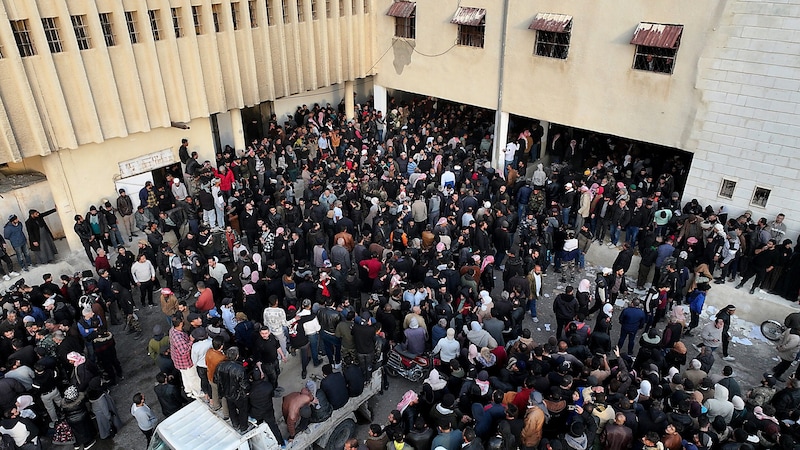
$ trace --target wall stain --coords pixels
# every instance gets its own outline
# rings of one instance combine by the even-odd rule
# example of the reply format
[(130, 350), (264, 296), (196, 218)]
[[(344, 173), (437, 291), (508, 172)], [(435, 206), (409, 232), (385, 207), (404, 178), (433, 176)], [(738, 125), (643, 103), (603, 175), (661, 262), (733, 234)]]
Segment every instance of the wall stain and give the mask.
[(395, 39), (393, 43), (393, 63), (395, 70), (398, 75), (402, 75), (404, 68), (410, 64), (416, 43), (415, 40), (407, 40)]

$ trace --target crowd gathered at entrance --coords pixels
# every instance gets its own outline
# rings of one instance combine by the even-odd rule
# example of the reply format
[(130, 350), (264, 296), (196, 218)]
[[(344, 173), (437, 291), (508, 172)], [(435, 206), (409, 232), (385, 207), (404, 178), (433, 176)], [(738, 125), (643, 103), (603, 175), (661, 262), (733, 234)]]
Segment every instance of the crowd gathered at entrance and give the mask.
[[(274, 116), (267, 135), (239, 151), (226, 147), (214, 161), (201, 161), (185, 139), (180, 148), (181, 168), (157, 186), (149, 182), (137, 194), (124, 191), (75, 217), (75, 230), (95, 271), (63, 275), (58, 285), (48, 274), (38, 287), (17, 282), (6, 296), (1, 326), (0, 431), (10, 448), (40, 449), (39, 435), (74, 440), (75, 448), (91, 448), (97, 439), (113, 439), (122, 422), (108, 390), (124, 378), (111, 328), (117, 332), (142, 333), (135, 308), (160, 307), (164, 319), (152, 328), (147, 351), (157, 369), (155, 400), (137, 392), (129, 409), (149, 443), (159, 419), (147, 405), (157, 401), (167, 417), (194, 398), (205, 402), (241, 432), (266, 422), (280, 441), (290, 442), (312, 422), (323, 421), (371, 382), (373, 370), (386, 365), (391, 353), (436, 355), (437, 368), (427, 372), (420, 388), (406, 393), (384, 423), (372, 423), (367, 441), (349, 440), (344, 448), (377, 450), (538, 449), (795, 449), (800, 438), (800, 379), (784, 377), (800, 349), (800, 316), (787, 318), (787, 329), (778, 345), (780, 362), (765, 373), (759, 386), (741, 386), (729, 349), (733, 303), (706, 322), (700, 318), (713, 285), (735, 282), (798, 301), (800, 258), (787, 237), (783, 214), (771, 219), (753, 217), (751, 210), (733, 218), (724, 210), (680, 198), (686, 168), (680, 158), (657, 159), (633, 144), (551, 130), (548, 140), (537, 121), (519, 129), (505, 148), (503, 170), (490, 168), (492, 117), (482, 110), (421, 98), (408, 104), (391, 101), (387, 114), (359, 105), (355, 119), (345, 120), (343, 107), (302, 106), (282, 124)], [(15, 249), (20, 270), (29, 269), (28, 242), (41, 264), (53, 259), (52, 237), (38, 212), (32, 212), (24, 234), (17, 216), (10, 217), (3, 234)], [(594, 276), (585, 278), (585, 255), (594, 244), (618, 249), (615, 261)], [(297, 356), (307, 385), (299, 392), (282, 392), (282, 365)], [(555, 315), (553, 335), (540, 340), (531, 328), (545, 310)], [(544, 283), (556, 279), (565, 286), (552, 298), (545, 294)], [(282, 397), (283, 432), (272, 398)], [(636, 255), (640, 255), (637, 278), (626, 277)], [(322, 364), (319, 384), (307, 372)], [(0, 259), (13, 272), (13, 262), (7, 255)], [(543, 152), (553, 163), (540, 163)]]

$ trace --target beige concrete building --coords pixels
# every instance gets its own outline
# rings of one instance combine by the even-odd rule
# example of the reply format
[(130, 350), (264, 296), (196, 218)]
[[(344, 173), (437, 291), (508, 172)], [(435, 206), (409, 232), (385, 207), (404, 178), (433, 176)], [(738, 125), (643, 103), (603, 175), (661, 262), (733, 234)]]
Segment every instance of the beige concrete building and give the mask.
[[(416, 2), (377, 0), (0, 0), (0, 160), (10, 172), (38, 171), (46, 175), (64, 229), (71, 229), (73, 216), (104, 197), (112, 197), (123, 178), (177, 161), (177, 146), (184, 137), (203, 159), (211, 159), (218, 145), (245, 146), (243, 114), (285, 117), (299, 104), (327, 103), (374, 94), (377, 109), (386, 110), (386, 92), (403, 91), (446, 99), (496, 110), (496, 150), (505, 145), (509, 116), (515, 115), (679, 149), (694, 155), (686, 196), (729, 207), (732, 213), (757, 208), (756, 216), (786, 212), (790, 230), (800, 230), (800, 202), (783, 185), (800, 174), (798, 115), (800, 111), (800, 26), (800, 1), (711, 0), (707, 2), (623, 0), (567, 3), (554, 0), (445, 0)], [(80, 245), (68, 230), (72, 246)]]
[[(0, 163), (7, 163), (11, 171), (35, 170), (46, 174), (63, 227), (71, 229), (74, 214), (84, 214), (89, 205), (115, 194), (115, 183), (122, 176), (119, 161), (134, 161), (133, 173), (177, 161), (177, 149), (183, 137), (205, 159), (213, 159), (220, 129), (227, 144), (244, 149), (241, 109), (332, 85), (352, 91), (353, 81), (371, 74), (374, 59), (375, 7), (370, 0), (19, 0), (1, 0), (0, 5), (0, 137)], [(172, 159), (161, 157), (164, 149), (171, 149)], [(73, 247), (79, 244), (72, 233), (67, 233)]]

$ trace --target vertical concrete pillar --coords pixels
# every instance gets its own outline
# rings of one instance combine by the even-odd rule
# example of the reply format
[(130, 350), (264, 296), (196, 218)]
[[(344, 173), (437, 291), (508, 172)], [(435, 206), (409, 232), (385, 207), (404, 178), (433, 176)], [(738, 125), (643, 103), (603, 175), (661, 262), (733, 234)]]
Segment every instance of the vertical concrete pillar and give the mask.
[(354, 81), (345, 81), (344, 92), (345, 111), (345, 115), (347, 120), (352, 120), (355, 114), (354, 107)]
[(242, 155), (246, 147), (244, 128), (242, 120), (241, 109), (230, 109), (230, 115), (231, 125), (233, 133), (233, 145), (237, 155)]
[(376, 111), (381, 111), (385, 117), (388, 111), (387, 112), (388, 101), (386, 88), (381, 85), (375, 84), (374, 83), (373, 88), (374, 106)]
[(503, 174), (504, 172), (504, 153), (508, 138), (509, 113), (500, 111), (498, 111), (496, 116), (493, 147), (491, 162), (491, 166), (496, 169), (498, 173)]
[[(83, 215), (84, 211), (76, 211), (69, 182), (66, 176), (65, 169), (60, 157), (61, 152), (53, 152), (48, 155), (41, 158), (43, 168), (49, 184), (54, 202), (54, 206), (57, 210), (57, 214), (62, 224), (68, 244), (71, 250), (82, 250), (83, 248), (79, 238), (73, 230), (74, 221), (74, 217), (77, 213)], [(23, 221), (28, 218), (19, 218)]]

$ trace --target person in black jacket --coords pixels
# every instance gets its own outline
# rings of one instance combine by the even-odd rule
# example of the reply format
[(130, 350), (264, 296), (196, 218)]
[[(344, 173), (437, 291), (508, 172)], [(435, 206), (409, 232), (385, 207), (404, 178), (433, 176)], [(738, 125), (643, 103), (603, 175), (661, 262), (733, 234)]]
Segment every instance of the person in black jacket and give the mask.
[(348, 393), (350, 397), (356, 397), (362, 394), (364, 389), (365, 379), (359, 367), (351, 363), (344, 366), (342, 372), (346, 381)]
[(158, 384), (154, 387), (154, 391), (161, 406), (162, 411), (165, 417), (169, 417), (180, 409), (187, 403), (176, 385), (172, 384), (172, 376), (162, 372), (156, 375), (156, 380)]
[(372, 365), (375, 352), (375, 341), (376, 337), (375, 330), (375, 320), (368, 311), (363, 311), (360, 317), (355, 318), (351, 333), (354, 339), (359, 366), (365, 379), (367, 379), (372, 370)]
[(324, 377), (320, 384), (320, 387), (325, 394), (329, 402), (334, 409), (338, 409), (344, 406), (349, 399), (347, 383), (343, 374), (339, 372), (333, 372), (332, 364), (324, 364), (322, 370)]
[(92, 265), (94, 264), (94, 258), (92, 254), (92, 249), (97, 249), (101, 247), (95, 239), (95, 237), (89, 224), (80, 214), (74, 216), (75, 223), (74, 230), (78, 236)]
[(238, 361), (240, 354), (238, 347), (230, 347), (226, 352), (226, 359), (219, 364), (214, 374), (214, 382), (218, 385), (220, 396), (224, 398), (228, 406), (232, 427), (243, 433), (248, 430), (248, 400), (247, 395), (250, 390), (250, 381), (248, 376), (242, 363)]
[(579, 305), (573, 294), (574, 288), (571, 286), (567, 286), (564, 293), (558, 295), (554, 301), (553, 307), (556, 318), (557, 326), (556, 332), (558, 340), (560, 340), (566, 324), (573, 320), (579, 308)]
[(274, 389), (272, 384), (265, 378), (263, 373), (257, 368), (252, 371), (252, 383), (250, 388), (249, 401), (249, 415), (255, 419), (258, 424), (266, 422), (272, 431), (278, 442), (281, 444), (284, 440), (276, 421), (273, 400)]

